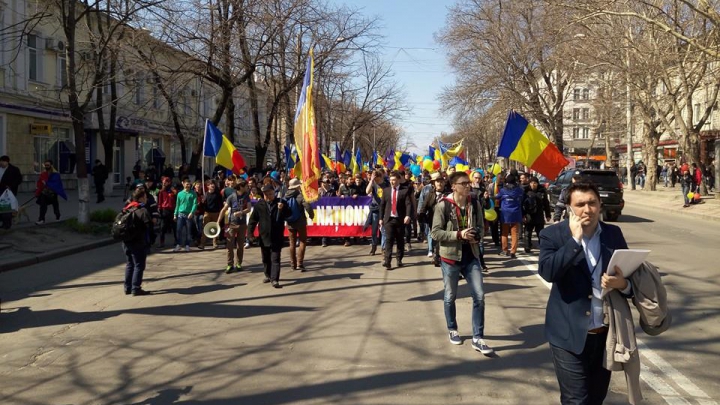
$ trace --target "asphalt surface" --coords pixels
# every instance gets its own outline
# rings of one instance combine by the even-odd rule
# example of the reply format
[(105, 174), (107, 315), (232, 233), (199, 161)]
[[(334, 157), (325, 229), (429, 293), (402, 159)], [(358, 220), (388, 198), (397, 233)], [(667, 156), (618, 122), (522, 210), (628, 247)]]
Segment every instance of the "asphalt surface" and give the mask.
[[(368, 246), (309, 246), (305, 274), (283, 268), (283, 289), (276, 290), (263, 283), (257, 247), (246, 251), (246, 272), (224, 275), (225, 250), (184, 253), (158, 253), (150, 256), (144, 286), (154, 294), (140, 298), (122, 294), (124, 258), (118, 244), (0, 274), (0, 295), (4, 299), (0, 316), (0, 397), (3, 404), (405, 404), (487, 403), (492, 404), (558, 404), (559, 392), (542, 326), (548, 290), (534, 272), (535, 255), (519, 255), (520, 260), (500, 260), (491, 247), (486, 254), (492, 272), (486, 279), (486, 338), (497, 354), (488, 358), (472, 350), (469, 342), (471, 299), (464, 283), (458, 297), (458, 320), (464, 343), (460, 347), (449, 344), (445, 331), (440, 270), (426, 264), (425, 245), (415, 244), (413, 254), (405, 259), (406, 267), (387, 272), (380, 265), (380, 256), (367, 256)], [(650, 259), (662, 268), (674, 315), (674, 327), (659, 337), (642, 336), (643, 390), (647, 404), (715, 404), (720, 398), (720, 388), (713, 363), (720, 359), (718, 266), (715, 257), (720, 234), (717, 224), (656, 209), (627, 207), (620, 223), (631, 247), (653, 249)], [(615, 372), (606, 404), (626, 404), (624, 376)], [(288, 249), (283, 251), (283, 263), (288, 264)]]

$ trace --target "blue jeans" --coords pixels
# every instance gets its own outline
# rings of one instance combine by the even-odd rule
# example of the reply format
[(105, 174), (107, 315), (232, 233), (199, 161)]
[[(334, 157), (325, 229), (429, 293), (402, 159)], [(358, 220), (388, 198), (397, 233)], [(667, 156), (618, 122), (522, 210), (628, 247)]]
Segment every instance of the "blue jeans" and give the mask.
[(598, 405), (602, 404), (607, 394), (612, 372), (603, 368), (603, 361), (607, 332), (602, 334), (588, 334), (583, 352), (578, 355), (555, 346), (550, 345), (553, 358), (553, 362), (561, 393), (561, 405)]
[(379, 218), (379, 211), (371, 211), (370, 214), (370, 218), (372, 234), (372, 246), (377, 246), (379, 241), (378, 242), (379, 236), (378, 238)]
[(144, 271), (146, 266), (147, 250), (143, 247), (132, 247), (123, 243), (122, 245), (126, 258), (126, 266), (124, 286), (125, 291), (133, 291), (141, 289)]
[(177, 239), (177, 244), (181, 246), (189, 246), (191, 238), (190, 235), (190, 229), (193, 225), (192, 220), (188, 218), (188, 214), (178, 214), (177, 219), (177, 229), (176, 233)]
[(690, 199), (686, 196), (690, 193), (691, 189), (692, 188), (688, 185), (683, 185), (682, 187), (682, 191), (684, 200), (684, 204), (687, 205), (690, 203)]
[(433, 243), (432, 239), (430, 235), (431, 231), (431, 227), (432, 226), (428, 225), (426, 227), (426, 235), (428, 247), (428, 254), (433, 253)]
[(469, 286), (473, 302), (472, 315), (472, 329), (474, 338), (482, 338), (484, 335), (484, 312), (485, 306), (484, 302), (483, 279), (479, 261), (473, 257), (453, 264), (441, 261), (441, 268), (443, 273), (444, 291), (444, 311), (448, 330), (457, 330), (456, 313), (456, 307), (455, 303), (457, 295), (459, 276), (461, 273), (467, 281)]
[(381, 249), (385, 250), (386, 248), (386, 233), (384, 225), (383, 227), (380, 227), (381, 239)]

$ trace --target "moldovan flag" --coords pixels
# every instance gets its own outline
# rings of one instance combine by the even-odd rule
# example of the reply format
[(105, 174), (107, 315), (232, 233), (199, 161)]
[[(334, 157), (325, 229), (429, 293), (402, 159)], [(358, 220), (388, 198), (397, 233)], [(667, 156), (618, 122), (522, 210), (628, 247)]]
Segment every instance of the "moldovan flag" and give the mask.
[(514, 160), (545, 176), (553, 181), (569, 162), (552, 142), (518, 113), (510, 111), (505, 129), (498, 150), (497, 156)]
[(206, 120), (205, 134), (204, 139), (204, 156), (215, 157), (216, 163), (232, 171), (234, 174), (239, 175), (246, 165), (244, 159), (232, 143), (210, 120)]
[(305, 200), (309, 203), (314, 202), (319, 198), (318, 188), (319, 186), (318, 181), (320, 177), (320, 152), (319, 152), (312, 93), (313, 87), (313, 73), (314, 65), (312, 48), (309, 53), (302, 89), (298, 102), (295, 117), (294, 133), (299, 163), (302, 172), (301, 179), (301, 190)]

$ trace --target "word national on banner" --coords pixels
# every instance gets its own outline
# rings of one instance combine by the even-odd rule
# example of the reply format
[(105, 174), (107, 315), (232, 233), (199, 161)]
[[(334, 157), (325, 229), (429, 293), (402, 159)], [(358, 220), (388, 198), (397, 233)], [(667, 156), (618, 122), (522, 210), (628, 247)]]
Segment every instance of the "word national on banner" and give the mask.
[[(307, 233), (308, 237), (371, 237), (371, 228), (369, 224), (366, 227), (366, 221), (370, 212), (370, 204), (373, 198), (368, 196), (354, 198), (326, 197), (321, 197), (316, 201), (310, 204), (314, 212), (314, 219), (307, 218)], [(287, 229), (284, 234), (287, 236)]]

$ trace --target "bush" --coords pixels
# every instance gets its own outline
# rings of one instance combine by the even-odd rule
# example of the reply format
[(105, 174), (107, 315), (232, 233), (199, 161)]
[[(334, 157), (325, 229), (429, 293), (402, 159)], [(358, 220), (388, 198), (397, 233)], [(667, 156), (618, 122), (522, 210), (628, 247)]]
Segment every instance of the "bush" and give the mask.
[(63, 224), (75, 232), (89, 234), (110, 236), (110, 223), (105, 223), (91, 222), (87, 224), (82, 224), (78, 222), (77, 218), (71, 218), (63, 222)]
[(106, 209), (94, 211), (90, 213), (90, 222), (107, 223), (112, 223), (117, 215), (118, 212), (110, 208)]

